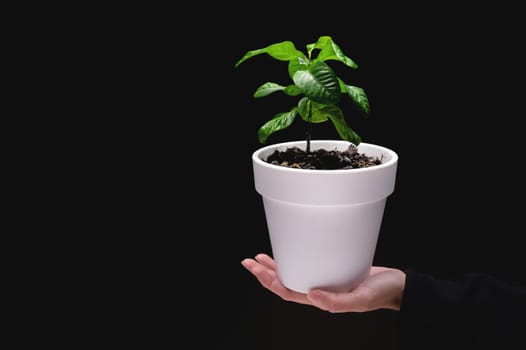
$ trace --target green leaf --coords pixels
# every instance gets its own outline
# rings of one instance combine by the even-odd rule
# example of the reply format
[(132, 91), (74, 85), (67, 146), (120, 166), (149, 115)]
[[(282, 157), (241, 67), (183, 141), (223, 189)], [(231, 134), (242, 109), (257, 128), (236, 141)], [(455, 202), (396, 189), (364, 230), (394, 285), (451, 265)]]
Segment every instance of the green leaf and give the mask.
[[(328, 120), (328, 114), (319, 111), (326, 105), (317, 103), (308, 99), (308, 98), (304, 97), (299, 101), (298, 106), (298, 111), (302, 119), (307, 122), (315, 123), (319, 123), (324, 122)], [(309, 111), (310, 113), (310, 119), (309, 116)]]
[(316, 102), (324, 104), (337, 104), (340, 100), (340, 96), (341, 94), (338, 80), (332, 69), (328, 65), (321, 61), (315, 61), (309, 68), (309, 70), (298, 70), (293, 77), (294, 82), (300, 89), (306, 97)]
[(260, 98), (271, 94), (277, 91), (281, 91), (285, 89), (285, 87), (273, 82), (267, 82), (262, 85), (254, 92), (253, 97), (258, 98)]
[(293, 107), (289, 112), (280, 113), (275, 115), (272, 119), (265, 123), (258, 131), (258, 136), (260, 143), (265, 143), (270, 135), (276, 132), (286, 128), (291, 125), (295, 118), (297, 114), (297, 107)]
[(295, 85), (289, 85), (282, 91), (286, 94), (290, 96), (296, 96), (302, 94), (302, 91)]
[(277, 91), (282, 91), (286, 94), (290, 96), (296, 96), (302, 93), (300, 89), (295, 85), (290, 85), (286, 87), (280, 85), (276, 83), (271, 82), (267, 82), (258, 88), (253, 95), (253, 97), (258, 98), (264, 97), (269, 95)]
[(326, 61), (327, 60), (334, 60), (339, 61), (348, 66), (357, 70), (358, 66), (350, 57), (346, 56), (340, 48), (333, 40), (330, 36), (320, 36), (316, 43), (308, 45), (309, 56), (314, 49), (321, 49), (317, 57), (318, 60)]
[(276, 59), (282, 61), (288, 61), (292, 60), (296, 58), (301, 58), (306, 59), (305, 54), (295, 48), (294, 44), (290, 41), (284, 41), (279, 43), (273, 44), (263, 48), (249, 51), (237, 62), (236, 61), (235, 67), (239, 66), (243, 62), (254, 56), (266, 53), (267, 54)]
[(318, 111), (318, 113), (326, 115), (332, 122), (340, 137), (344, 140), (351, 142), (358, 147), (361, 141), (361, 137), (348, 126), (344, 117), (342, 110), (338, 106), (332, 105), (328, 105), (330, 106), (325, 106)]
[(365, 115), (369, 115), (370, 111), (370, 106), (368, 98), (363, 88), (358, 87), (349, 85), (345, 85), (346, 91), (356, 105)]
[(302, 58), (298, 58), (290, 61), (289, 60), (288, 69), (289, 76), (293, 79), (295, 73), (300, 70), (308, 70), (309, 66), (308, 67), (308, 62)]

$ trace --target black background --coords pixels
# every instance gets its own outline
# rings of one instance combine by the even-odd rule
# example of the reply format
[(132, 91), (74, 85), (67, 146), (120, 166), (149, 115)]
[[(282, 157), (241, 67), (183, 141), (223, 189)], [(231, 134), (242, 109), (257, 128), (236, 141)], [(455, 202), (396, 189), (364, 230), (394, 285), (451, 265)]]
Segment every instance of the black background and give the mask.
[[(331, 314), (303, 305), (287, 303), (262, 288), (240, 264), (241, 259), (270, 250), (262, 204), (253, 187), (251, 153), (258, 147), (257, 128), (275, 114), (291, 109), (295, 99), (278, 93), (256, 101), (251, 94), (265, 81), (287, 84), (286, 64), (261, 54), (233, 68), (246, 51), (291, 39), (301, 51), (321, 35), (329, 35), (359, 66), (358, 71), (341, 70), (345, 81), (365, 88), (370, 100), (372, 113), (367, 119), (349, 112), (346, 119), (365, 142), (381, 144), (396, 151), (399, 156), (396, 190), (388, 199), (374, 264), (413, 269), (444, 277), (466, 272), (487, 272), (514, 283), (525, 282), (517, 269), (522, 260), (522, 183), (524, 95), (523, 42), (515, 9), (478, 7), (462, 10), (456, 7), (384, 5), (371, 9), (343, 8), (333, 3), (301, 11), (286, 11), (279, 6), (251, 3), (242, 6), (204, 5), (201, 11), (137, 8), (119, 13), (119, 22), (106, 38), (108, 82), (104, 89), (111, 92), (112, 108), (100, 133), (112, 151), (104, 150), (105, 176), (104, 225), (100, 225), (100, 246), (96, 243), (100, 266), (94, 291), (104, 306), (88, 337), (111, 336), (103, 345), (158, 349), (197, 348), (207, 343), (216, 348), (282, 349), (289, 348), (317, 349), (344, 346), (374, 349), (397, 346), (398, 314), (385, 309), (363, 314)], [(269, 143), (304, 138), (303, 126), (298, 119), (292, 127), (270, 137)], [(316, 129), (314, 138), (333, 138), (337, 136), (329, 123)], [(344, 101), (344, 111), (352, 106)]]

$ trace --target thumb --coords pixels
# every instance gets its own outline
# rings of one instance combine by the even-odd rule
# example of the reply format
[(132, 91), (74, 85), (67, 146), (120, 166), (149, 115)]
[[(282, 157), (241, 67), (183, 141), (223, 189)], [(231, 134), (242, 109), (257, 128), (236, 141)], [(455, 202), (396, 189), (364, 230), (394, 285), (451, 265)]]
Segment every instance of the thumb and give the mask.
[(326, 306), (325, 308), (324, 305), (327, 305), (327, 300), (328, 302), (329, 297), (327, 292), (320, 290), (314, 289), (310, 291), (309, 291), (307, 295), (307, 297), (312, 304), (317, 307), (321, 309), (326, 310)]

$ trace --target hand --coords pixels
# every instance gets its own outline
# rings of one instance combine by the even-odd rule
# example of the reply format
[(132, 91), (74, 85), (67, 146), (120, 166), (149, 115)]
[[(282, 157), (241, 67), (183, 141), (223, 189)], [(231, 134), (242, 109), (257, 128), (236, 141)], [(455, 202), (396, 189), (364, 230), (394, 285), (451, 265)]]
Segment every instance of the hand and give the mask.
[(306, 294), (287, 289), (280, 281), (277, 275), (275, 262), (271, 257), (265, 254), (257, 254), (255, 259), (247, 258), (242, 260), (241, 264), (256, 277), (261, 285), (280, 297), (284, 300), (313, 306), (332, 313), (355, 312), (364, 312), (379, 309), (386, 309), (399, 310), (405, 285), (405, 273), (399, 269), (377, 266), (372, 267), (368, 278), (351, 291), (342, 293), (335, 293), (317, 289), (313, 289)]

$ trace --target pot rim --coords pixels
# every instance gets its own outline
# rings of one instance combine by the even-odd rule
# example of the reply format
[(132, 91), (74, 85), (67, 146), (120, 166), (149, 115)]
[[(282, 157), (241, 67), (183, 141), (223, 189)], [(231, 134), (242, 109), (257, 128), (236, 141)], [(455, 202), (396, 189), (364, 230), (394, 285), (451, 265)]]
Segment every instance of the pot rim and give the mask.
[[(271, 168), (282, 171), (291, 172), (307, 172), (310, 174), (318, 173), (329, 174), (339, 174), (351, 172), (367, 172), (376, 171), (392, 166), (398, 162), (398, 154), (391, 149), (377, 144), (362, 142), (358, 145), (358, 152), (373, 156), (386, 155), (386, 160), (377, 165), (364, 168), (344, 169), (305, 169), (291, 168), (272, 164), (265, 161), (263, 157), (267, 156), (276, 149), (280, 148), (284, 149), (291, 146), (297, 146), (304, 149), (306, 145), (306, 140), (296, 140), (276, 143), (258, 148), (252, 155), (252, 160), (260, 166)], [(353, 143), (343, 140), (337, 140), (323, 139), (321, 140), (311, 140), (311, 145), (314, 149), (323, 147), (321, 145), (333, 144), (341, 150), (343, 150)], [(371, 149), (378, 153), (374, 155), (369, 154)], [(370, 150), (368, 151), (364, 150), (364, 148)]]

